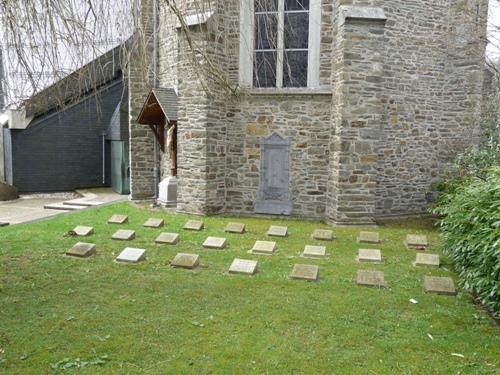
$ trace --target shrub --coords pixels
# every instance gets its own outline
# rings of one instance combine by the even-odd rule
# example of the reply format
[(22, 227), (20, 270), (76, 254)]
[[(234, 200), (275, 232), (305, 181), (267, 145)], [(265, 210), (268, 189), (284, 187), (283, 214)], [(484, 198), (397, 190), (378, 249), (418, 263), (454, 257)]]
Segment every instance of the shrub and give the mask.
[(492, 311), (495, 316), (500, 316), (500, 167), (496, 166), (485, 171), (485, 177), (472, 177), (457, 184), (440, 198), (434, 212), (442, 216), (440, 223), (443, 236), (443, 251), (451, 258), (460, 277), (460, 284), (464, 289), (477, 295), (483, 304)]

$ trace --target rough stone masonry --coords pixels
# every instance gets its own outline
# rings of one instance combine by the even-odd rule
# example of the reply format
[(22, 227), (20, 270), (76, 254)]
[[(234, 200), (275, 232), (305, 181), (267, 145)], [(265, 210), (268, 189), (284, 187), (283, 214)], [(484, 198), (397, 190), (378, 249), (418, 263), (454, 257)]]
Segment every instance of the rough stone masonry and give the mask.
[[(240, 58), (246, 47), (252, 60), (254, 46), (242, 43), (255, 21), (255, 14), (245, 14), (248, 0), (189, 0), (177, 2), (181, 15), (199, 20), (183, 28), (175, 12), (164, 1), (142, 0), (136, 44), (138, 58), (131, 61), (129, 80), (130, 91), (131, 199), (152, 199), (155, 193), (153, 136), (149, 128), (137, 125), (135, 120), (150, 86), (175, 87), (178, 94), (178, 211), (202, 214), (228, 213), (254, 215), (260, 187), (269, 185), (268, 198), (273, 203), (289, 195), (292, 206), (291, 215), (351, 224), (370, 223), (377, 217), (419, 214), (426, 211), (430, 186), (439, 179), (447, 162), (461, 150), (475, 142), (477, 135), (476, 122), (482, 101), (487, 0), (314, 0), (298, 2), (309, 6), (309, 22), (319, 23), (319, 33), (309, 35), (309, 48), (319, 48), (316, 61), (308, 60), (308, 64), (316, 64), (319, 84), (314, 87), (288, 88), (275, 87), (257, 88), (240, 81), (245, 69), (253, 69)], [(289, 141), (287, 181), (275, 177), (272, 165), (266, 165), (260, 144), (274, 133)], [(166, 154), (160, 155), (162, 175), (168, 176), (170, 162)], [(319, 16), (312, 13), (315, 6), (319, 6)], [(228, 88), (236, 88), (236, 96)]]

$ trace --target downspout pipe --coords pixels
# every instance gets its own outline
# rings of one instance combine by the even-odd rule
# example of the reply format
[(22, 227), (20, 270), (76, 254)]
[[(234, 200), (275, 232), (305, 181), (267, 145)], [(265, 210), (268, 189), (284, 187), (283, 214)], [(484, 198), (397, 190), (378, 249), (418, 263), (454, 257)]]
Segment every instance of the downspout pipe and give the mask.
[[(153, 87), (157, 87), (158, 79), (158, 63), (157, 59), (158, 45), (158, 41), (157, 36), (158, 32), (157, 28), (158, 28), (157, 0), (152, 0), (153, 6), (153, 83)], [(159, 196), (159, 183), (160, 161), (158, 143), (156, 139), (154, 139), (154, 195), (155, 202)]]
[(105, 136), (106, 138), (106, 132), (102, 132), (102, 185), (105, 186), (106, 182), (106, 152), (105, 148), (106, 142)]

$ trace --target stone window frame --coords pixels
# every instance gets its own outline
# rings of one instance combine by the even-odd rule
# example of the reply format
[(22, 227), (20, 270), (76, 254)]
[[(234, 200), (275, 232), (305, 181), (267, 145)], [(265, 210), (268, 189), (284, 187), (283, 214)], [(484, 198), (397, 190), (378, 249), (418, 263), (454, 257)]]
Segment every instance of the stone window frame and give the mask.
[[(255, 43), (254, 36), (255, 23), (254, 12), (254, 0), (240, 0), (240, 30), (239, 53), (239, 81), (240, 87), (247, 88), (253, 88), (254, 44)], [(277, 79), (277, 87), (259, 88), (255, 89), (266, 91), (280, 89), (289, 91), (294, 90), (315, 89), (319, 88), (320, 49), (321, 37), (321, 0), (310, 0), (309, 13), (308, 61), (308, 68), (307, 87), (293, 88), (282, 88), (282, 80)], [(282, 75), (278, 68), (277, 74)], [(279, 0), (281, 4), (285, 0)]]

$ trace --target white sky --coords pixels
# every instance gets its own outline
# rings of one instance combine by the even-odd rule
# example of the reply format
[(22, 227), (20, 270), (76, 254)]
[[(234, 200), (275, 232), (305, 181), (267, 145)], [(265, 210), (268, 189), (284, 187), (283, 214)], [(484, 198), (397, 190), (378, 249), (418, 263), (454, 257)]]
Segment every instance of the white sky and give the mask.
[(487, 48), (487, 53), (489, 58), (493, 60), (500, 60), (500, 0), (490, 0), (490, 9), (488, 31), (488, 39), (491, 41)]

